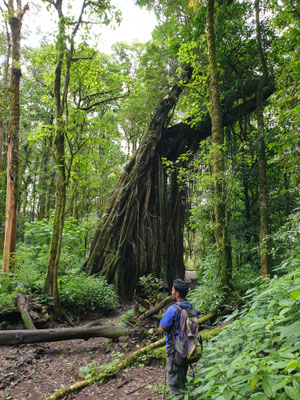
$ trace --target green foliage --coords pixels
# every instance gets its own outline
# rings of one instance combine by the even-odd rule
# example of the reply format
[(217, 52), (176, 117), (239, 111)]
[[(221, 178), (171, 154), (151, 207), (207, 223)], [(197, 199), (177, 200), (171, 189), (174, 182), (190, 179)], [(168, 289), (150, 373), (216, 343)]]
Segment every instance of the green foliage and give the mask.
[(300, 213), (299, 211), (294, 214), (290, 215), (287, 222), (276, 232), (271, 236), (272, 247), (271, 248), (271, 253), (274, 260), (274, 264), (281, 266), (275, 270), (277, 274), (281, 273), (285, 273), (286, 269), (291, 271), (298, 267), (300, 263), (300, 256), (299, 252), (300, 244)]
[(266, 280), (257, 288), (253, 289), (247, 293), (251, 301), (241, 313), (235, 312), (227, 321), (237, 318), (223, 329), (219, 335), (207, 343), (200, 371), (192, 385), (190, 385), (188, 399), (198, 399), (198, 398), (234, 400), (245, 398), (250, 399), (298, 399), (300, 391), (299, 381), (300, 377), (299, 345), (300, 325), (299, 303), (300, 299), (300, 269), (296, 270), (281, 277), (274, 277), (271, 281)]
[(89, 363), (83, 367), (80, 368), (80, 373), (84, 375), (85, 379), (86, 380), (90, 379), (95, 376), (102, 374), (105, 374), (111, 372), (117, 365), (121, 359), (124, 355), (123, 353), (116, 352), (112, 352), (111, 355), (113, 359), (111, 362), (104, 365), (101, 365), (95, 361), (93, 361)]
[[(35, 268), (42, 273), (45, 269), (48, 259), (48, 255), (52, 226), (52, 218), (53, 217), (39, 221), (33, 221), (25, 224), (24, 243), (20, 243), (16, 255), (16, 260), (18, 265), (30, 265), (34, 262)], [(68, 218), (65, 222), (63, 230), (62, 249), (60, 263), (60, 274), (69, 270), (75, 270), (80, 269), (84, 261), (85, 251), (85, 244), (86, 228), (84, 223), (80, 223), (73, 218)]]
[(103, 277), (87, 277), (82, 273), (78, 273), (72, 274), (65, 275), (59, 279), (60, 291), (60, 296), (63, 307), (77, 313), (112, 310), (117, 306), (117, 295), (112, 285), (109, 285)]
[(127, 326), (128, 324), (128, 320), (131, 320), (129, 319), (134, 318), (134, 311), (132, 308), (128, 310), (123, 314), (119, 317), (118, 316), (118, 320), (121, 326)]
[[(43, 294), (44, 278), (34, 266), (35, 265), (31, 264), (19, 269), (14, 273), (0, 274), (0, 309), (9, 308), (14, 306), (14, 299), (17, 295), (20, 292), (24, 294), (36, 294), (38, 293)], [(46, 298), (44, 294), (44, 301)]]
[(196, 310), (202, 313), (207, 312), (211, 310), (218, 309), (223, 302), (224, 298), (224, 292), (222, 289), (220, 280), (216, 272), (217, 270), (215, 266), (216, 262), (216, 258), (214, 253), (212, 251), (211, 257), (207, 257), (203, 262), (200, 268), (198, 265), (197, 269), (198, 281), (201, 282), (190, 294), (189, 292), (188, 298), (191, 302)]
[(163, 287), (163, 280), (159, 279), (155, 277), (151, 274), (148, 274), (150, 275), (140, 277), (139, 280), (139, 285), (142, 289), (142, 290), (147, 296), (147, 298), (150, 302), (155, 304), (161, 300), (161, 291)]
[[(84, 246), (84, 238), (86, 234), (85, 226), (81, 226), (75, 219), (70, 218), (66, 220), (63, 233), (63, 239), (59, 273), (59, 291), (61, 295), (62, 305), (67, 309), (73, 312), (75, 311), (79, 313), (110, 310), (116, 307), (117, 303), (117, 296), (112, 285), (107, 284), (104, 278), (87, 277), (84, 273), (80, 271), (84, 260), (85, 251)], [(14, 299), (20, 291), (24, 294), (37, 296), (43, 302), (49, 304), (50, 300), (44, 291), (46, 266), (47, 264), (51, 231), (51, 219), (45, 219), (41, 221), (36, 221), (26, 224), (25, 238), (25, 242), (19, 245), (16, 254), (16, 259), (17, 269), (15, 273), (11, 273), (0, 275), (0, 308), (12, 307), (14, 303)]]

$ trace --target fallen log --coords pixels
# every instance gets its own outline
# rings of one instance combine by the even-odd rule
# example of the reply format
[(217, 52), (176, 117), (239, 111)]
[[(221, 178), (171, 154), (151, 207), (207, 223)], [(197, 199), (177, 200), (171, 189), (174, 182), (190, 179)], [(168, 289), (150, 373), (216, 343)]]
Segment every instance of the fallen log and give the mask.
[(14, 330), (0, 331), (0, 345), (11, 345), (29, 343), (46, 342), (50, 342), (63, 340), (82, 339), (86, 340), (92, 337), (102, 337), (114, 339), (118, 338), (122, 336), (126, 336), (130, 334), (130, 330), (124, 328), (103, 326), (97, 327), (88, 327), (66, 328), (31, 330)]
[(26, 329), (31, 330), (35, 330), (36, 328), (33, 322), (29, 312), (27, 308), (26, 303), (24, 297), (20, 292), (16, 297), (15, 300), (15, 302), (20, 312), (21, 316), (22, 319)]
[(203, 316), (199, 318), (198, 319), (198, 325), (200, 325), (204, 322), (213, 317), (216, 313), (215, 311), (211, 311), (209, 312)]
[(140, 321), (150, 317), (156, 313), (167, 305), (171, 303), (175, 299), (171, 296), (168, 296), (157, 305), (146, 312), (139, 317), (139, 319)]

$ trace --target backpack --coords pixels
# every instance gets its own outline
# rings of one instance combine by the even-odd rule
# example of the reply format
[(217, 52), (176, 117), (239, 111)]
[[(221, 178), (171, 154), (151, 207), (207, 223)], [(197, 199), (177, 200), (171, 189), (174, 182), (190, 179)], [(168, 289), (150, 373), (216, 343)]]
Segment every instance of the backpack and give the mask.
[(175, 362), (179, 365), (186, 363), (191, 364), (197, 362), (200, 358), (202, 354), (203, 348), (201, 335), (199, 334), (198, 329), (199, 329), (197, 317), (191, 305), (185, 306), (175, 304), (176, 308), (178, 309), (175, 315), (174, 333), (176, 338), (176, 324), (178, 312), (181, 312), (179, 330), (178, 338), (175, 341)]

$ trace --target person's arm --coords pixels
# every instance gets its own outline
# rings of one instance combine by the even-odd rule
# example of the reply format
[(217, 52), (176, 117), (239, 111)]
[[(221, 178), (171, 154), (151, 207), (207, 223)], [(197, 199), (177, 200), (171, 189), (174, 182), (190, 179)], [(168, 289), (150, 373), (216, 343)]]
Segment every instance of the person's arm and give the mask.
[(165, 313), (162, 319), (161, 318), (160, 324), (158, 328), (158, 332), (161, 334), (168, 330), (171, 326), (173, 321), (173, 315), (172, 306), (170, 306)]

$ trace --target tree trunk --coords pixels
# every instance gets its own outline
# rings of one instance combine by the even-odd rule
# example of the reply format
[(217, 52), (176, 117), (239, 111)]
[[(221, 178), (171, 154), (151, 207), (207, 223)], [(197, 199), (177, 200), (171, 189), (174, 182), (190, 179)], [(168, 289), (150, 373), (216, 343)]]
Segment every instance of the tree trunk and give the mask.
[[(49, 160), (49, 138), (45, 138), (43, 141), (42, 150), (42, 155), (41, 176), (39, 177), (40, 183), (40, 192), (38, 204), (39, 205), (38, 210), (38, 220), (41, 220), (48, 216), (46, 207), (47, 197), (49, 197), (49, 191), (52, 189), (49, 182), (50, 181), (49, 166), (48, 168)], [(50, 120), (50, 123), (53, 124), (53, 120)]]
[(269, 231), (268, 226), (268, 202), (267, 179), (267, 168), (265, 150), (264, 122), (263, 115), (264, 110), (263, 91), (267, 77), (267, 68), (261, 41), (261, 29), (259, 15), (260, 11), (259, 6), (259, 0), (255, 0), (256, 31), (256, 35), (258, 54), (261, 66), (261, 75), (257, 89), (257, 107), (256, 111), (257, 115), (258, 145), (258, 157), (259, 179), (259, 198), (260, 220), (260, 253), (261, 273), (264, 277), (268, 275), (270, 269), (269, 265), (268, 242), (268, 235)]
[(19, 310), (24, 324), (26, 328), (30, 330), (34, 330), (36, 329), (30, 315), (26, 305), (25, 300), (22, 294), (20, 293), (19, 293), (15, 300), (17, 306)]
[(21, 76), (20, 57), (20, 41), (22, 21), (24, 14), (28, 8), (28, 4), (22, 10), (21, 6), (21, 1), (17, 1), (17, 9), (14, 8), (14, 0), (8, 1), (8, 15), (12, 41), (12, 61), (10, 81), (10, 112), (8, 128), (7, 175), (6, 204), (6, 214), (4, 244), (2, 271), (7, 272), (14, 267), (14, 255), (16, 247), (17, 197), (18, 173), (19, 121), (20, 123), (20, 80)]
[[(155, 277), (159, 275), (164, 256), (162, 249), (166, 230), (164, 225), (165, 205), (165, 179), (159, 154), (156, 152), (157, 144), (167, 123), (169, 114), (175, 106), (182, 89), (180, 86), (175, 85), (168, 96), (161, 102), (152, 119), (147, 133), (143, 138), (137, 152), (128, 164), (113, 193), (106, 211), (101, 220), (92, 243), (89, 257), (86, 263), (86, 268), (89, 274), (101, 273), (107, 276), (110, 282), (114, 282), (121, 297), (127, 299), (132, 297), (139, 276), (154, 271)], [(183, 260), (177, 259), (178, 264), (183, 265)]]
[(207, 12), (206, 16), (207, 30), (207, 39), (209, 59), (209, 66), (211, 78), (210, 88), (211, 108), (210, 112), (212, 124), (212, 132), (214, 151), (213, 165), (214, 171), (213, 175), (214, 183), (214, 202), (215, 224), (215, 233), (218, 256), (219, 272), (222, 286), (225, 288), (230, 284), (232, 271), (231, 252), (231, 248), (229, 240), (227, 218), (225, 184), (225, 179), (224, 152), (223, 148), (224, 144), (224, 135), (222, 125), (222, 116), (220, 102), (218, 75), (217, 67), (214, 28), (214, 0), (207, 0)]
[(4, 71), (3, 75), (2, 86), (0, 94), (0, 175), (2, 175), (2, 153), (3, 149), (4, 129), (4, 117), (6, 106), (6, 99), (8, 96), (7, 89), (8, 83), (8, 79), (9, 63), (11, 51), (11, 42), (7, 24), (7, 21), (5, 21), (6, 34), (7, 38), (7, 52), (4, 67)]
[(130, 331), (124, 328), (101, 326), (94, 327), (86, 328), (88, 327), (66, 328), (47, 329), (31, 330), (16, 330), (0, 331), (0, 345), (10, 345), (30, 343), (47, 342), (59, 341), (63, 340), (84, 339), (86, 340), (93, 337), (102, 337), (114, 339), (122, 336), (126, 336), (130, 334)]
[(61, 97), (62, 75), (62, 66), (65, 55), (65, 24), (64, 17), (62, 13), (62, 0), (56, 1), (55, 8), (57, 9), (59, 20), (59, 33), (57, 41), (57, 47), (58, 51), (55, 72), (54, 92), (55, 110), (55, 129), (54, 140), (56, 168), (56, 189), (55, 196), (56, 200), (52, 228), (49, 253), (46, 276), (46, 290), (49, 296), (53, 297), (54, 306), (51, 311), (53, 319), (62, 313), (58, 289), (58, 285), (57, 281), (58, 275), (58, 268), (61, 252), (62, 236), (66, 198), (65, 147), (65, 138), (63, 117), (64, 109), (64, 101)]
[[(183, 254), (183, 240), (177, 236), (182, 235), (183, 213), (185, 206), (184, 192), (179, 195), (178, 187), (174, 182), (174, 177), (167, 178), (161, 162), (162, 156), (174, 162), (180, 155), (189, 151), (194, 152), (198, 150), (199, 142), (211, 135), (211, 123), (209, 115), (204, 118), (193, 128), (186, 123), (182, 122), (167, 128), (162, 120), (167, 120), (168, 110), (176, 104), (168, 104), (174, 94), (164, 100), (158, 107), (149, 128), (137, 152), (128, 165), (118, 182), (97, 229), (91, 244), (90, 253), (85, 265), (89, 274), (101, 274), (106, 276), (110, 282), (115, 284), (121, 297), (127, 299), (132, 297), (138, 278), (146, 273), (152, 272), (154, 276), (160, 277), (162, 266), (167, 270), (169, 286), (173, 276), (182, 275), (183, 263), (182, 259), (177, 259), (178, 255)], [(242, 114), (255, 112), (256, 102), (255, 97), (223, 114), (222, 122), (223, 126), (232, 125)], [(265, 99), (274, 92), (274, 87), (270, 86), (264, 90)], [(176, 218), (172, 220), (172, 210), (176, 205), (178, 212)], [(178, 263), (178, 270), (173, 269)], [(171, 250), (178, 247), (173, 254)], [(172, 241), (177, 239), (176, 246)], [(155, 125), (156, 120), (162, 122)], [(174, 189), (178, 193), (171, 193)], [(181, 223), (175, 227), (174, 223)], [(170, 235), (165, 235), (168, 230)]]
[(60, 123), (58, 123), (54, 140), (56, 149), (57, 170), (56, 175), (56, 199), (55, 210), (53, 219), (51, 236), (49, 254), (46, 276), (46, 290), (49, 295), (53, 297), (54, 304), (53, 317), (57, 317), (61, 312), (61, 306), (60, 302), (57, 282), (58, 274), (58, 268), (61, 251), (62, 238), (62, 234), (64, 222), (64, 216), (66, 197), (66, 182), (64, 152), (64, 130)]

